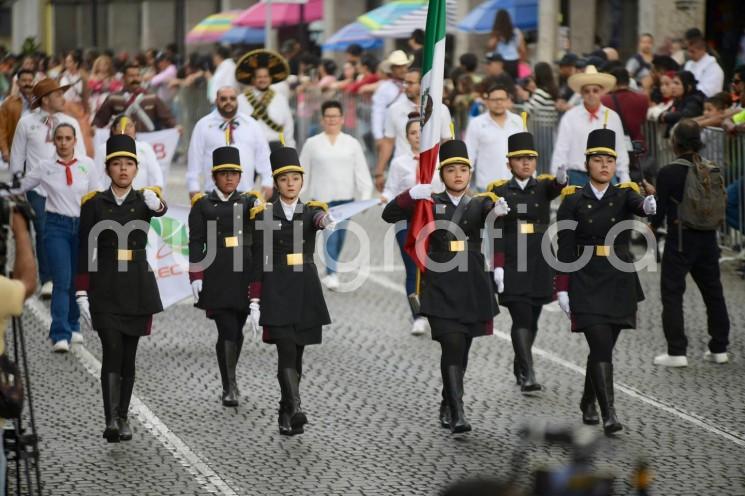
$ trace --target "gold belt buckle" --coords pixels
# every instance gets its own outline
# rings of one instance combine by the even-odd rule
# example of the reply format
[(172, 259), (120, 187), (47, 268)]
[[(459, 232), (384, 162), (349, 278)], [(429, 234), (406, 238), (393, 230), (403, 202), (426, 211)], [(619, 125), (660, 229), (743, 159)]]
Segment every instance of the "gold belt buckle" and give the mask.
[(124, 249), (118, 249), (117, 252), (117, 260), (122, 261), (132, 261), (133, 257), (133, 252), (132, 250)]
[(454, 241), (450, 241), (450, 251), (453, 252), (461, 252), (465, 250), (465, 242), (462, 240), (458, 240)]
[(303, 253), (290, 253), (292, 254), (287, 254), (287, 265), (291, 266), (304, 264), (303, 263)]
[(238, 245), (238, 238), (235, 236), (230, 236), (232, 237), (228, 237), (224, 238), (225, 246), (226, 247), (230, 248), (237, 247)]
[(610, 246), (604, 245), (597, 245), (595, 248), (596, 255), (602, 257), (608, 257), (610, 254)]
[(524, 223), (520, 225), (520, 228), (521, 234), (532, 234), (535, 232), (534, 227), (534, 225), (530, 223)]

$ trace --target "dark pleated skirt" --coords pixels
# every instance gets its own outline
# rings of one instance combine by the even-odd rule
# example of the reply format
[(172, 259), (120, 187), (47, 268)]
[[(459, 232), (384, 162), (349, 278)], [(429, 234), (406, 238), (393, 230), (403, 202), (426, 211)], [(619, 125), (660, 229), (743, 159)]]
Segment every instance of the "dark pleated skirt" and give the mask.
[(315, 326), (307, 328), (299, 328), (290, 324), (289, 326), (263, 326), (263, 332), (262, 339), (265, 343), (272, 344), (281, 339), (292, 339), (296, 345), (305, 346), (310, 345), (321, 344), (322, 340), (322, 326)]
[(493, 320), (478, 322), (464, 323), (454, 319), (449, 319), (429, 316), (427, 317), (430, 324), (432, 339), (437, 341), (444, 335), (452, 333), (459, 333), (464, 334), (472, 338), (489, 335), (493, 335)]
[(129, 336), (145, 336), (150, 334), (152, 323), (152, 315), (124, 315), (108, 313), (92, 313), (92, 323), (94, 329), (106, 329), (115, 330)]

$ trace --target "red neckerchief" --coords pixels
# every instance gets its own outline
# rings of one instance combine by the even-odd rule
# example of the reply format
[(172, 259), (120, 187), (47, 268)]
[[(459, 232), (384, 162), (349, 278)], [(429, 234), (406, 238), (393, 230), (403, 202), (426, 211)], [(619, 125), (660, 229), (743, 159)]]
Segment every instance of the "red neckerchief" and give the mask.
[(73, 158), (72, 160), (66, 162), (60, 159), (57, 160), (57, 163), (65, 167), (67, 185), (69, 186), (73, 184), (73, 176), (71, 170), (71, 166), (77, 163), (77, 159)]
[(599, 120), (599, 116), (600, 106), (599, 106), (593, 111), (589, 109), (585, 106), (585, 108), (590, 115), (589, 116), (589, 117), (591, 124), (593, 120)]

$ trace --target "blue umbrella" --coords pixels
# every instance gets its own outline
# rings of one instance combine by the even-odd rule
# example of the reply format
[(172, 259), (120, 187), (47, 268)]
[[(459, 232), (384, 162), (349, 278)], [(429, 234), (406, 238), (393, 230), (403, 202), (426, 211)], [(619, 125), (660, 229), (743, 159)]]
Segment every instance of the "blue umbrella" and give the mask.
[(265, 40), (265, 33), (264, 29), (244, 27), (233, 27), (223, 35), (220, 39), (221, 42), (236, 44), (241, 43), (263, 45)]
[(478, 6), (472, 11), (457, 25), (458, 29), (465, 32), (478, 33), (487, 33), (491, 32), (497, 11), (504, 8), (510, 15), (514, 26), (522, 30), (528, 30), (537, 29), (538, 25), (538, 0), (488, 0)]
[(373, 36), (370, 29), (358, 22), (354, 22), (345, 26), (328, 38), (322, 46), (323, 50), (330, 51), (342, 51), (352, 44), (358, 44), (364, 49), (368, 50), (378, 48), (383, 45), (383, 40)]

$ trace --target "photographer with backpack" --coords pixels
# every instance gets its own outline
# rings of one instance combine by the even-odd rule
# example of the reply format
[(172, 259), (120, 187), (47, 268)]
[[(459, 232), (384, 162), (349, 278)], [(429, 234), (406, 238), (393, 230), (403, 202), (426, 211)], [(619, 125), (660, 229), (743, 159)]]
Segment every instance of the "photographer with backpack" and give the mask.
[(663, 254), (661, 276), (662, 320), (663, 328), (668, 347), (667, 353), (654, 357), (655, 365), (671, 367), (684, 367), (688, 364), (686, 355), (687, 341), (684, 328), (683, 297), (686, 287), (686, 277), (689, 272), (701, 292), (707, 311), (707, 321), (710, 338), (707, 351), (704, 355), (705, 360), (720, 364), (728, 362), (727, 348), (730, 323), (720, 278), (719, 257), (720, 251), (717, 241), (717, 229), (724, 223), (726, 202), (723, 173), (717, 165), (702, 158), (699, 153), (703, 146), (699, 124), (690, 119), (683, 119), (672, 130), (672, 141), (676, 160), (660, 169), (657, 179), (658, 211), (652, 222), (652, 226), (656, 231), (666, 219), (668, 233)]

